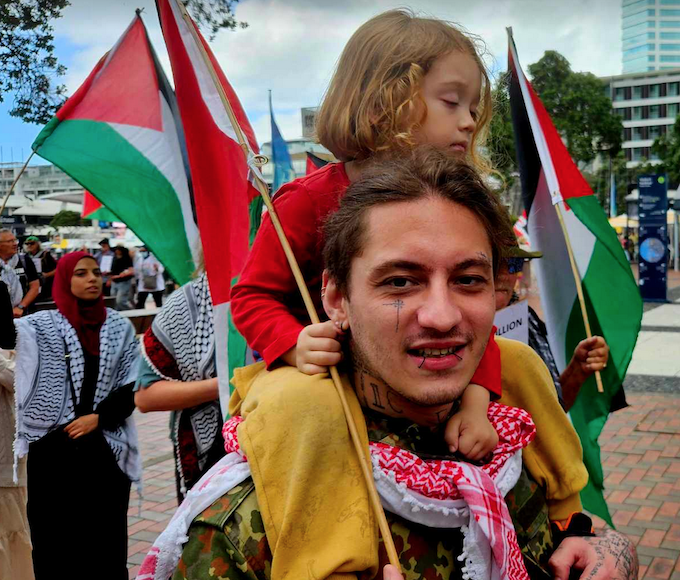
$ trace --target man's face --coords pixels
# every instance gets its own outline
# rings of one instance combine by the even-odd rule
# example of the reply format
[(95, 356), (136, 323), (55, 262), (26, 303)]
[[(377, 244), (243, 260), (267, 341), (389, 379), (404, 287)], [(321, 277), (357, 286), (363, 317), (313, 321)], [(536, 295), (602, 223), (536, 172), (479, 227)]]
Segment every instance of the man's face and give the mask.
[(437, 197), (375, 206), (366, 215), (366, 237), (363, 250), (352, 262), (347, 297), (342, 300), (351, 329), (353, 360), (371, 375), (384, 381), (390, 388), (417, 405), (433, 406), (451, 402), (461, 395), (476, 369), (487, 344), (494, 317), (494, 294), (491, 245), (485, 229), (472, 212), (460, 205)]
[(40, 247), (38, 242), (32, 241), (28, 241), (24, 243), (26, 250), (29, 254), (34, 255), (39, 251)]
[(10, 258), (16, 254), (18, 249), (18, 242), (14, 234), (10, 233), (2, 233), (0, 236), (0, 258), (6, 260)]
[(101, 243), (103, 244), (100, 244), (102, 251), (103, 252), (109, 252), (111, 248), (110, 249), (110, 245), (106, 243)]
[(497, 274), (495, 284), (496, 306), (496, 310), (502, 309), (508, 306), (512, 298), (519, 272), (513, 269), (513, 273), (510, 273), (507, 260), (502, 260)]

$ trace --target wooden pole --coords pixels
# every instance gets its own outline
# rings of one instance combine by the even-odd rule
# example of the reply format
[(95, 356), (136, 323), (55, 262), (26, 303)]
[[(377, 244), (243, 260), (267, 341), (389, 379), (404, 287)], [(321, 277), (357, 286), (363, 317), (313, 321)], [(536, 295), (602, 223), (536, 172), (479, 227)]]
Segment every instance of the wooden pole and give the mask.
[(4, 198), (1, 206), (0, 207), (0, 216), (5, 208), (9, 198), (13, 191), (18, 181), (24, 172), (28, 164), (35, 153), (33, 150), (24, 164), (16, 177), (12, 183), (7, 193)]
[[(554, 205), (556, 210), (565, 241), (575, 282), (582, 315), (586, 332), (587, 338), (591, 338), (592, 336), (582, 285), (582, 281), (577, 267), (570, 240), (560, 205), (561, 201)], [(595, 376), (598, 392), (603, 394), (604, 390), (600, 371), (595, 371)]]
[[(376, 488), (371, 466), (366, 456), (346, 398), (340, 377), (336, 367), (331, 365), (330, 374), (341, 402), (354, 448), (357, 454), (369, 495), (369, 499), (378, 523), (390, 564), (401, 570), (399, 559), (380, 499)], [(293, 252), (290, 246), (271, 200), (267, 184), (263, 182), (258, 174), (254, 173), (256, 187), (262, 197), (297, 284), (312, 323), (319, 323), (319, 318), (305, 281)], [(200, 51), (243, 150), (247, 160), (253, 153), (241, 129), (213, 66), (190, 17), (182, 3), (176, 2)], [(260, 155), (259, 163), (265, 158)]]

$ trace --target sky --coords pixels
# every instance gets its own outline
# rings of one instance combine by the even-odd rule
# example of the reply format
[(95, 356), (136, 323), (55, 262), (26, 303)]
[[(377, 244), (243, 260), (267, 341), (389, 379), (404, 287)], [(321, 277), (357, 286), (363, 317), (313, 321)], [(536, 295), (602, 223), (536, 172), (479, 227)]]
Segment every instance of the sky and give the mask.
[[(545, 50), (556, 50), (568, 59), (574, 71), (588, 71), (600, 76), (621, 74), (621, 0), (480, 0), (415, 0), (400, 2), (384, 0), (242, 0), (236, 6), (236, 18), (249, 24), (248, 28), (221, 32), (210, 44), (224, 72), (240, 98), (261, 144), (271, 139), (267, 91), (272, 89), (275, 118), (285, 140), (302, 137), (300, 108), (318, 106), (343, 48), (352, 33), (369, 18), (391, 8), (408, 7), (420, 14), (456, 22), (483, 42), (486, 65), (494, 72), (506, 70), (507, 59), (507, 26), (512, 27), (520, 61), (524, 69), (541, 58)], [(63, 80), (69, 95), (77, 89), (103, 54), (110, 49), (132, 20), (136, 8), (140, 8), (152, 42), (169, 77), (171, 73), (153, 0), (70, 0), (70, 5), (53, 24), (55, 35), (55, 55), (69, 69)], [(0, 154), (3, 161), (23, 161), (30, 153), (30, 145), (40, 130), (39, 126), (27, 124), (8, 115), (12, 96), (7, 94), (6, 103), (0, 103)]]

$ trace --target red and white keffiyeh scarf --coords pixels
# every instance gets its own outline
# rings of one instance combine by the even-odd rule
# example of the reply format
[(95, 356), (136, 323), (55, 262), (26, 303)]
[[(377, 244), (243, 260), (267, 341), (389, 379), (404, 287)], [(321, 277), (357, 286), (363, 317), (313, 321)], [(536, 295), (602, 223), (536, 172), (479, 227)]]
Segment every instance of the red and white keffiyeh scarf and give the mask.
[[(495, 564), (492, 568), (476, 565), (477, 570), (483, 569), (492, 577), (515, 579), (528, 579), (512, 521), (503, 496), (516, 482), (516, 476), (509, 486), (506, 478), (505, 490), (501, 491), (495, 480), (508, 472), (504, 469), (513, 458), (519, 463), (520, 459), (518, 452), (532, 441), (535, 435), (535, 427), (529, 414), (523, 410), (491, 402), (487, 416), (499, 435), (499, 443), (493, 452), (491, 461), (480, 467), (467, 463), (451, 460), (424, 460), (406, 449), (378, 442), (369, 442), (375, 473), (376, 469), (399, 486), (413, 492), (427, 510), (427, 500), (446, 500), (446, 505), (456, 505), (450, 500), (462, 500), (469, 510), (471, 523), (465, 529), (473, 526), (487, 538)], [(243, 418), (235, 417), (226, 422), (223, 428), (226, 451), (241, 453), (236, 430)], [(409, 514), (400, 511), (400, 515), (409, 518)], [(383, 486), (378, 485), (379, 493)], [(419, 518), (413, 521), (423, 521)]]
[[(377, 489), (386, 508), (414, 522), (441, 528), (461, 528), (465, 536), (464, 551), (460, 558), (466, 562), (462, 570), (466, 578), (529, 580), (504, 496), (516, 483), (521, 467), (521, 449), (530, 443), (535, 435), (535, 427), (529, 414), (523, 410), (491, 402), (487, 416), (498, 432), (499, 442), (489, 463), (480, 467), (468, 463), (450, 460), (424, 460), (408, 450), (378, 442), (369, 443)], [(192, 520), (227, 491), (248, 477), (250, 470), (238, 443), (237, 427), (244, 420), (239, 416), (228, 419), (223, 428), (227, 456), (218, 462), (193, 488), (145, 559), (137, 576), (138, 580), (167, 580), (176, 566)]]

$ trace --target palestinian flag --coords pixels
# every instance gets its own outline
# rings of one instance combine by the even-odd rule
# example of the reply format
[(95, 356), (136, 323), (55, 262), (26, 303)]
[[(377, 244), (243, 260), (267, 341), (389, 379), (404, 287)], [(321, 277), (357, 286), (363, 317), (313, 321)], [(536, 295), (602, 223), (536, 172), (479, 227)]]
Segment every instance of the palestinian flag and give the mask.
[(72, 177), (132, 229), (163, 264), (180, 284), (188, 282), (195, 267), (191, 249), (196, 247), (198, 232), (193, 212), (188, 170), (183, 158), (184, 141), (173, 92), (160, 66), (149, 41), (141, 18), (137, 15), (112, 50), (101, 59), (82, 85), (41, 131), (32, 146), (36, 153), (55, 164)]
[(306, 174), (308, 175), (314, 171), (324, 166), (329, 163), (329, 162), (307, 151)]
[(81, 212), (81, 218), (88, 219), (112, 222), (121, 222), (120, 218), (116, 216), (109, 210), (90, 193), (85, 190), (83, 200), (83, 208)]
[[(245, 342), (232, 326), (229, 305), (231, 286), (245, 264), (251, 231), (259, 222), (260, 205), (258, 200), (250, 220), (250, 203), (260, 197), (252, 182), (253, 176), (249, 164), (259, 151), (254, 133), (236, 94), (228, 82), (208, 45), (182, 5), (176, 0), (157, 0), (157, 8), (173, 72), (178, 103), (185, 132), (199, 227), (204, 250), (205, 263), (214, 307), (215, 335), (220, 396), (225, 417), (230, 390), (229, 380), (234, 368), (248, 363), (248, 350)], [(226, 96), (233, 112), (232, 120), (222, 102), (220, 92)], [(239, 141), (239, 134), (246, 138), (243, 147)]]
[[(603, 475), (598, 438), (608, 417), (612, 399), (620, 391), (636, 342), (642, 319), (642, 302), (636, 283), (615, 232), (610, 226), (606, 215), (570, 156), (542, 103), (521, 70), (511, 32), (508, 28), (509, 40), (508, 67), (511, 73), (510, 100), (522, 190), (532, 248), (543, 253), (543, 258), (533, 262), (532, 267), (537, 276), (551, 348), (561, 373), (567, 366), (578, 343), (587, 337), (568, 251), (570, 244), (582, 285), (592, 334), (604, 336), (610, 348), (610, 361), (601, 374), (605, 392), (598, 393), (593, 375), (587, 380), (570, 412), (573, 424), (580, 436), (590, 480), (581, 495), (585, 508), (611, 523), (611, 519), (603, 494)], [(558, 220), (558, 210), (562, 214), (566, 229), (566, 238)]]

